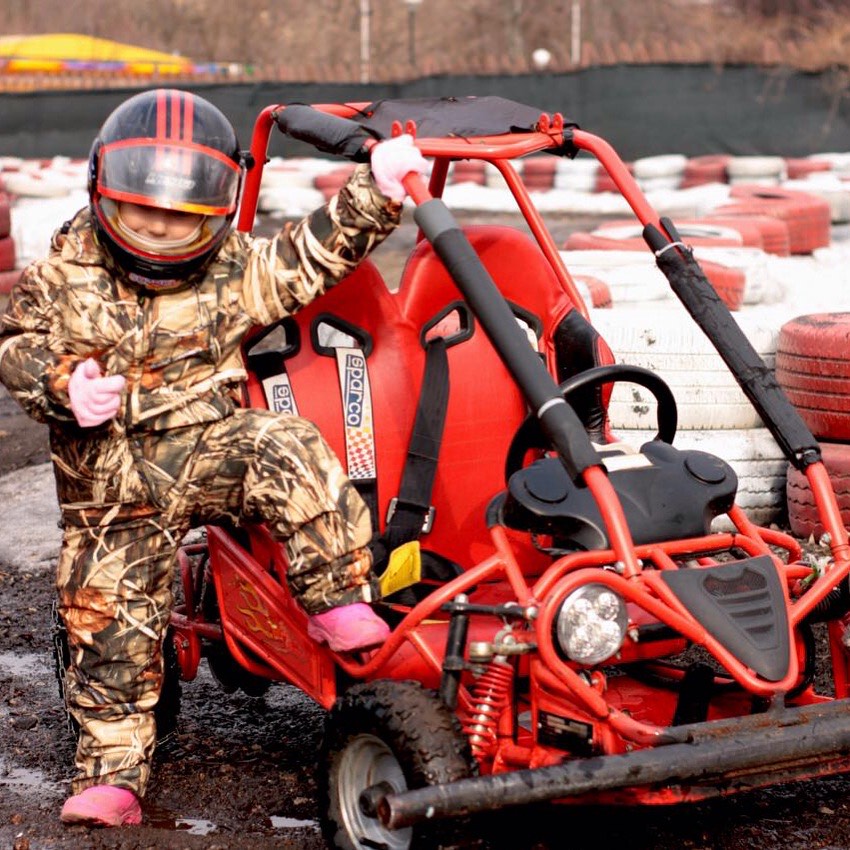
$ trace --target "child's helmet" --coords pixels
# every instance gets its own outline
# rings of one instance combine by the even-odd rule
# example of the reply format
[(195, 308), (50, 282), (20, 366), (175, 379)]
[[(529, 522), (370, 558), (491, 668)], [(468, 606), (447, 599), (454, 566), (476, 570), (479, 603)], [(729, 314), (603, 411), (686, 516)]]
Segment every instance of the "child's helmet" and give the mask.
[[(202, 272), (228, 234), (237, 209), (243, 171), (237, 136), (231, 124), (219, 109), (198, 95), (178, 90), (159, 89), (135, 95), (118, 106), (106, 120), (92, 146), (89, 163), (88, 186), (93, 222), (98, 240), (113, 262), (136, 283), (154, 289), (167, 289), (183, 285)], [(153, 246), (134, 240), (118, 219), (117, 204), (122, 202), (194, 213), (205, 216), (203, 226), (189, 244)]]

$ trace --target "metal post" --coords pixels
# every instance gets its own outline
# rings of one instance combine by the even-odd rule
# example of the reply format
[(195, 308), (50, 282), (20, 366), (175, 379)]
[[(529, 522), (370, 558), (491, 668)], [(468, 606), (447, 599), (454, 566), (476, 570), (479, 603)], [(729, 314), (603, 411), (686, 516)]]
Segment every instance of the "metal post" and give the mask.
[(580, 0), (573, 0), (571, 10), (571, 65), (576, 66), (580, 64), (581, 60), (581, 4)]
[(360, 0), (360, 83), (370, 83), (370, 27), (371, 9), (370, 0)]
[(408, 30), (409, 52), (409, 61), (411, 68), (416, 69), (415, 39), (415, 24), (416, 6), (413, 4), (408, 4)]
[(415, 22), (416, 10), (423, 0), (403, 0), (408, 9), (408, 58), (411, 69), (416, 70), (416, 41)]

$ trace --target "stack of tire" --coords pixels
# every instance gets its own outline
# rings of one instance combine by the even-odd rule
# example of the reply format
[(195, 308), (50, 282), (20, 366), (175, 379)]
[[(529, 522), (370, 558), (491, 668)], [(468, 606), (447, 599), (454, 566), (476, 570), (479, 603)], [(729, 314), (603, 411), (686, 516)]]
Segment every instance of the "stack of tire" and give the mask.
[[(785, 323), (780, 330), (776, 361), (776, 379), (821, 445), (823, 460), (836, 494), (843, 523), (850, 526), (850, 312), (801, 315)], [(804, 474), (789, 465), (787, 480), (787, 500), (789, 524), (794, 534), (803, 538), (819, 538), (824, 530), (818, 519), (811, 489)]]
[(11, 232), (11, 197), (2, 191), (2, 184), (0, 184), (0, 295), (8, 294), (19, 278), (21, 271), (16, 268), (16, 251), (14, 239)]
[[(784, 522), (786, 509), (786, 458), (708, 339), (676, 300), (630, 305), (592, 313), (593, 324), (614, 351), (617, 361), (649, 368), (668, 384), (677, 402), (678, 427), (674, 445), (680, 449), (704, 451), (727, 460), (738, 476), (737, 504), (759, 525)], [(622, 382), (615, 385), (610, 399), (609, 416), (614, 436), (637, 448), (654, 437), (657, 429), (657, 406), (652, 395), (641, 386)], [(752, 310), (736, 314), (736, 321), (769, 368), (773, 368), (778, 334), (775, 324)], [(728, 529), (729, 521), (723, 517), (715, 522), (715, 530)]]
[[(570, 260), (572, 252), (583, 251), (642, 252), (635, 255), (633, 273), (638, 286), (647, 277), (641, 268), (648, 263), (652, 268), (652, 276), (657, 278), (654, 261), (641, 234), (641, 225), (629, 222), (613, 221), (604, 224), (590, 233), (577, 232), (570, 235), (564, 245), (568, 253), (565, 257), (566, 262), (581, 262), (581, 258), (574, 254)], [(726, 305), (732, 310), (738, 310), (744, 301), (747, 279), (744, 270), (734, 267), (733, 255), (729, 252), (726, 264), (703, 257), (702, 266), (710, 282)], [(692, 246), (738, 248), (743, 247), (743, 238), (734, 228), (697, 222), (692, 224), (678, 225), (680, 236)], [(648, 288), (643, 297), (638, 289), (635, 298), (650, 297)], [(667, 288), (666, 280), (659, 278), (665, 295)], [(628, 254), (623, 260), (628, 261)]]
[(758, 184), (740, 184), (732, 187), (728, 204), (721, 205), (714, 210), (711, 216), (728, 217), (740, 217), (765, 216), (784, 222), (788, 231), (788, 252), (793, 255), (812, 254), (816, 249), (830, 245), (832, 217), (830, 205), (826, 200), (811, 193), (777, 186), (766, 186)]
[[(618, 361), (646, 367), (665, 379), (677, 401), (679, 424), (675, 444), (679, 448), (705, 451), (727, 460), (739, 478), (737, 504), (759, 525), (786, 522), (788, 461), (716, 351), (676, 299), (669, 296), (669, 286), (649, 275), (654, 259), (646, 247), (639, 223), (610, 221), (587, 233), (575, 233), (567, 240), (562, 256), (573, 275), (591, 273), (612, 284), (613, 309), (593, 311), (592, 321), (613, 350)], [(767, 260), (769, 255), (788, 257), (792, 250), (806, 255), (831, 239), (822, 199), (756, 183), (732, 188), (736, 194), (724, 210), (700, 219), (674, 221), (683, 239), (690, 245), (721, 297), (736, 312), (734, 318), (769, 369), (773, 370), (779, 345), (779, 323), (775, 316), (786, 307), (777, 303), (784, 295)], [(642, 387), (621, 382), (613, 389), (609, 414), (614, 435), (637, 447), (656, 435), (655, 399)], [(738, 278), (734, 289), (719, 287), (715, 266)], [(611, 268), (637, 285), (633, 291), (611, 276)], [(716, 529), (730, 527), (727, 519), (716, 521)], [(606, 269), (602, 257), (606, 254), (611, 258)], [(636, 262), (638, 257), (646, 257), (650, 264)], [(630, 250), (635, 261), (627, 262)]]

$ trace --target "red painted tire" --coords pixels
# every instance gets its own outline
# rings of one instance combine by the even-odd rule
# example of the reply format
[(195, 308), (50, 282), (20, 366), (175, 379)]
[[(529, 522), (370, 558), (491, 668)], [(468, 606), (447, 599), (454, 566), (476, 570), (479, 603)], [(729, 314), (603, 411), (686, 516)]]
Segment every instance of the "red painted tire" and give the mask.
[(0, 237), (0, 271), (14, 270), (16, 265), (16, 253), (14, 240), (10, 236)]
[(789, 229), (787, 223), (780, 219), (754, 212), (748, 205), (731, 204), (722, 206), (707, 216), (707, 220), (728, 224), (735, 227), (737, 221), (749, 227), (756, 227), (760, 234), (762, 242), (761, 247), (765, 252), (779, 256), (786, 257), (790, 255), (790, 244)]
[(682, 188), (716, 182), (725, 184), (728, 180), (727, 165), (732, 156), (726, 155), (708, 155), (690, 158), (685, 165), (682, 182)]
[(470, 182), (479, 185), (486, 185), (486, 163), (480, 160), (458, 160), (452, 164), (449, 177), (451, 183)]
[[(808, 538), (813, 535), (817, 540), (824, 532), (824, 528), (817, 513), (810, 487), (804, 474), (793, 467), (789, 465), (786, 482), (786, 494), (789, 523), (793, 534), (802, 538)], [(821, 442), (823, 462), (835, 492), (842, 521), (845, 526), (850, 526), (850, 444)]]
[[(791, 254), (810, 254), (817, 248), (829, 246), (831, 239), (831, 210), (828, 202), (822, 198), (803, 192), (776, 187), (746, 184), (731, 187), (730, 197), (751, 208), (751, 212), (769, 215), (783, 220), (787, 223), (789, 231), (789, 249)], [(724, 208), (720, 207), (717, 212), (722, 212)]]
[(0, 294), (8, 294), (21, 277), (22, 270), (18, 269), (13, 270), (0, 271)]
[[(613, 180), (600, 164), (596, 172), (595, 179), (595, 183), (593, 191), (596, 193), (611, 192), (619, 193), (620, 191)], [(629, 162), (624, 164), (627, 171), (632, 175), (634, 174), (634, 164)]]
[(813, 433), (818, 439), (835, 440), (850, 440), (850, 313), (822, 313), (801, 316), (785, 323), (780, 329), (777, 346), (775, 373), (776, 379)]
[(831, 163), (825, 160), (817, 160), (802, 158), (785, 158), (786, 166), (787, 176), (788, 180), (804, 178), (813, 173), (828, 172), (832, 170)]
[(605, 281), (590, 275), (573, 275), (574, 281), (579, 284), (584, 284), (590, 296), (590, 305), (594, 308), (610, 308), (613, 302), (610, 287)]
[(547, 175), (543, 174), (531, 174), (533, 175), (523, 176), (523, 182), (528, 191), (547, 191), (553, 188), (554, 180), (554, 174)]
[(557, 158), (552, 156), (547, 155), (545, 156), (536, 156), (522, 160), (521, 171), (524, 179), (533, 175), (537, 176), (542, 175), (553, 177), (556, 171), (558, 162)]
[(10, 235), (11, 231), (11, 204), (9, 196), (0, 191), (0, 237), (5, 237)]
[[(731, 268), (714, 262), (702, 260), (700, 264), (708, 279), (722, 300), (730, 310), (737, 311), (743, 304), (746, 276), (742, 270)], [(566, 250), (624, 250), (645, 251), (649, 250), (643, 239), (611, 239), (587, 233), (572, 233), (565, 243)]]
[(701, 260), (700, 265), (709, 281), (725, 305), (732, 311), (738, 311), (743, 304), (746, 281), (745, 272), (740, 269), (732, 268), (711, 261)]
[(353, 168), (346, 166), (321, 174), (317, 174), (313, 179), (313, 186), (320, 191), (326, 200), (328, 200), (339, 192), (339, 191), (346, 183), (351, 175)]

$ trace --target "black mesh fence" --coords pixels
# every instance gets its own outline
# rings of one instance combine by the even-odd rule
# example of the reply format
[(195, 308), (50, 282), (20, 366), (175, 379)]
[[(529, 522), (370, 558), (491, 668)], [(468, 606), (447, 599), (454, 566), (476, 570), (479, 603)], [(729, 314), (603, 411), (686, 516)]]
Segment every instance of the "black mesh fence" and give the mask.
[[(390, 85), (275, 83), (187, 86), (219, 106), (232, 121), (247, 148), (255, 119), (264, 106), (279, 103), (369, 102), (388, 97), (499, 95), (551, 112), (558, 111), (588, 131), (606, 138), (625, 160), (665, 153), (801, 156), (819, 152), (850, 150), (850, 112), (844, 75), (837, 73), (807, 74), (781, 68), (717, 67), (702, 65), (614, 65), (559, 75), (477, 76), (439, 76)], [(0, 155), (32, 157), (85, 157), (98, 127), (114, 107), (138, 88), (102, 90), (48, 91), (0, 94)], [(305, 155), (308, 150), (275, 134), (270, 147), (270, 155)]]

